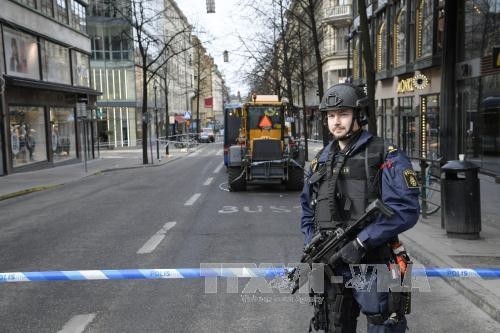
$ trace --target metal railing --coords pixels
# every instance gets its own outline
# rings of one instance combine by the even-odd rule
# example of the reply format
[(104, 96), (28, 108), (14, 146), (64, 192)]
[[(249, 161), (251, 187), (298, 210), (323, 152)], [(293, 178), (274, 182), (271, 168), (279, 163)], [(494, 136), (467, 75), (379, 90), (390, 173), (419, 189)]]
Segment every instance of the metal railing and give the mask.
[(328, 21), (340, 19), (351, 18), (352, 16), (352, 9), (351, 5), (340, 5), (338, 6), (330, 6), (325, 8), (324, 11), (324, 20)]
[(411, 158), (411, 160), (417, 161), (420, 168), (416, 173), (420, 184), (420, 190), (419, 197), (421, 213), (422, 217), (425, 218), (429, 215), (436, 213), (441, 207), (441, 182), (440, 175), (441, 159), (434, 160), (422, 158)]

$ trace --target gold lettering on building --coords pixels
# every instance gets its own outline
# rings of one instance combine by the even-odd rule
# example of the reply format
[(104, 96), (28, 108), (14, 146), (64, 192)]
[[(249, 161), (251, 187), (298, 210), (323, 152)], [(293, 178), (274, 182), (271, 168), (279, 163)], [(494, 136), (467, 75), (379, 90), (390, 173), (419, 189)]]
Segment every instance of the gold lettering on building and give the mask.
[(401, 93), (412, 92), (414, 91), (413, 80), (413, 78), (407, 78), (409, 79), (405, 79), (398, 82), (397, 89), (397, 93)]

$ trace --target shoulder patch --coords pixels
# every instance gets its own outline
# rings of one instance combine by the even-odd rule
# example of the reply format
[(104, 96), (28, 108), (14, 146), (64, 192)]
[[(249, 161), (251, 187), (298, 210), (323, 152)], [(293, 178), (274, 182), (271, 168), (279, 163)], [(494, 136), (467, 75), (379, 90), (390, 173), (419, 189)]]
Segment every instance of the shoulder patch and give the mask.
[(407, 188), (413, 188), (411, 189), (419, 188), (419, 186), (416, 174), (414, 170), (410, 169), (407, 169), (403, 170), (403, 177), (405, 180)]
[(393, 153), (397, 151), (397, 148), (395, 146), (391, 145), (390, 144), (387, 148), (387, 152), (389, 153)]
[(311, 161), (311, 170), (314, 172), (316, 172), (318, 165), (318, 160), (319, 159), (315, 158)]

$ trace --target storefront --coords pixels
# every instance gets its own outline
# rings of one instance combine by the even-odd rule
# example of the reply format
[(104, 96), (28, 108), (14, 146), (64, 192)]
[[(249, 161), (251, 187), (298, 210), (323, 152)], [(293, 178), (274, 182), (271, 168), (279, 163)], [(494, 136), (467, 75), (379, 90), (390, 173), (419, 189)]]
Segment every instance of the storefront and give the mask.
[(384, 139), (395, 144), (409, 156), (415, 158), (439, 159), (439, 128), (440, 110), (439, 106), (441, 75), (440, 68), (437, 67), (400, 75), (387, 80), (378, 80), (376, 90), (376, 102), (377, 132)]
[[(72, 48), (3, 24), (1, 28), (4, 50), (3, 67), (0, 72), (5, 72), (1, 88), (2, 90), (0, 110), (3, 114), (0, 135), (1, 151), (0, 160), (1, 164), (0, 175), (17, 172), (49, 167), (77, 161), (82, 157), (83, 126), (88, 123), (87, 118), (77, 117), (76, 110), (77, 103), (85, 103), (85, 109), (90, 110), (95, 103), (97, 92), (90, 88), (89, 67), (89, 55)], [(87, 140), (92, 143), (91, 131)]]

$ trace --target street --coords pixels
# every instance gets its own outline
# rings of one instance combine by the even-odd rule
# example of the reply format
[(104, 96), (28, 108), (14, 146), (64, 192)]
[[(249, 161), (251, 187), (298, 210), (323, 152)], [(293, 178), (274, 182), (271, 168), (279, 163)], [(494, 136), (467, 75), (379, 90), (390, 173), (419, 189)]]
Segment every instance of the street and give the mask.
[[(299, 226), (300, 214), (299, 193), (287, 191), (280, 187), (250, 186), (247, 192), (228, 192), (221, 143), (205, 145), (184, 157), (159, 167), (115, 171), (95, 175), (49, 190), (0, 202), (0, 272), (158, 268), (199, 268), (202, 263), (275, 263), (286, 264), (298, 261), (303, 244)], [(0, 283), (0, 332), (307, 332), (313, 307), (297, 298), (290, 299), (276, 290), (271, 294), (244, 294), (243, 290), (248, 279), (238, 279), (237, 292), (228, 292), (228, 282), (219, 278), (217, 293), (206, 293), (204, 279), (38, 282)], [(499, 324), (439, 278), (429, 278), (430, 292), (413, 293), (412, 314), (408, 316), (410, 332), (499, 332)], [(366, 332), (366, 321), (360, 317), (358, 331)], [(158, 242), (151, 240), (157, 234), (166, 236)]]

